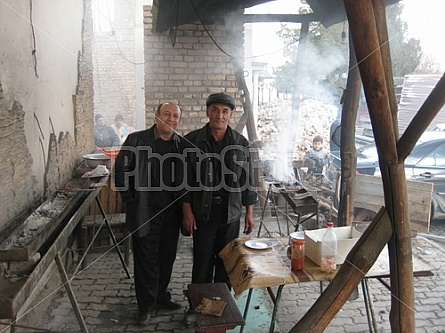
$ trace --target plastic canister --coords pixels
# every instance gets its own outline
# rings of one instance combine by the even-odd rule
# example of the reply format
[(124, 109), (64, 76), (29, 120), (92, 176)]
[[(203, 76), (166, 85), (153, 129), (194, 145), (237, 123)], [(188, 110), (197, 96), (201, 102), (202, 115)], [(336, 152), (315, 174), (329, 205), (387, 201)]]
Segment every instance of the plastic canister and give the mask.
[(321, 258), (321, 269), (325, 272), (330, 273), (336, 270), (336, 264), (337, 242), (337, 238), (335, 232), (333, 228), (334, 224), (332, 222), (328, 222), (327, 225), (328, 227), (322, 239)]

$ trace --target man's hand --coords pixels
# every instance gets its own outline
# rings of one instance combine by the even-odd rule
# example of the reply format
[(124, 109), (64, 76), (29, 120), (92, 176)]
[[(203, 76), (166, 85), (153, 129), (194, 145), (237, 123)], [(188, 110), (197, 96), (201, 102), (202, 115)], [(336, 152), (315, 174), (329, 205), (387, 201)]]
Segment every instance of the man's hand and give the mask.
[(246, 206), (245, 225), (243, 233), (247, 235), (251, 233), (253, 231), (254, 227), (253, 207), (253, 206), (254, 205), (248, 205)]
[(193, 231), (197, 229), (196, 225), (196, 221), (190, 203), (184, 202), (182, 205), (183, 215), (183, 219), (182, 223), (183, 229), (186, 232), (191, 235), (193, 234)]

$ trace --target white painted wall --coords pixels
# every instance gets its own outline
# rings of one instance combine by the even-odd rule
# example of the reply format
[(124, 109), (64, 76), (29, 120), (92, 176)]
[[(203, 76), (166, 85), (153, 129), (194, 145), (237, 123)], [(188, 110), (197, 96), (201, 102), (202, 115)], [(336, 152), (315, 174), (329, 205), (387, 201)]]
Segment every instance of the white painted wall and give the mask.
[[(34, 40), (32, 33), (30, 18), (31, 9), (29, 0), (1, 0), (0, 6), (0, 80), (8, 109), (14, 101), (20, 102), (26, 114), (25, 119), (25, 130), (28, 147), (33, 159), (32, 170), (38, 180), (43, 178), (46, 160), (48, 156), (49, 140), (50, 133), (54, 133), (58, 136), (60, 132), (69, 132), (74, 137), (73, 101), (71, 96), (75, 94), (78, 78), (78, 54), (81, 49), (81, 39), (83, 12), (83, 0), (58, 1), (50, 0), (32, 0), (32, 21), (34, 26), (37, 73), (38, 78), (35, 73), (34, 62), (32, 54)], [(44, 185), (39, 182), (39, 188)]]

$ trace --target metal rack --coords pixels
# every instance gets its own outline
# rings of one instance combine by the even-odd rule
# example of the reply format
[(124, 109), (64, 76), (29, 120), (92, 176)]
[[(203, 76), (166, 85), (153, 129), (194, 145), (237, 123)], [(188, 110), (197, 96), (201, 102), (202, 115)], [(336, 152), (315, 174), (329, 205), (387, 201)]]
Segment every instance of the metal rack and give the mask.
[[(263, 207), (258, 230), (257, 237), (259, 237), (263, 226), (267, 234), (271, 238), (271, 233), (268, 229), (265, 222), (265, 212), (270, 202), (274, 210), (279, 234), (283, 235), (279, 219), (279, 212), (276, 201), (272, 197), (273, 193), (277, 193), (285, 199), (285, 213), (286, 218), (287, 234), (290, 234), (290, 224), (294, 229), (294, 231), (298, 231), (300, 226), (305, 222), (316, 216), (317, 226), (319, 226), (318, 203), (314, 198), (311, 192), (306, 191), (303, 187), (297, 190), (289, 190), (282, 187), (278, 187), (273, 183), (269, 183), (267, 192)], [(289, 213), (289, 205), (292, 211), (293, 212)]]

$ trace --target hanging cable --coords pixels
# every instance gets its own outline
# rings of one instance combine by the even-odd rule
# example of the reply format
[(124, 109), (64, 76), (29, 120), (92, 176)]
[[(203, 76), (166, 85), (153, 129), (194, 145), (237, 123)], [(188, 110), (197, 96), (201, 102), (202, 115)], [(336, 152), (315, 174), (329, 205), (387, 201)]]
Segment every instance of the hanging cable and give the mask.
[(171, 40), (172, 46), (174, 47), (176, 43), (177, 32), (179, 19), (179, 0), (177, 0), (176, 3), (176, 12), (175, 23), (174, 27), (171, 28), (169, 32), (169, 36)]
[(34, 27), (33, 20), (33, 2), (34, 1), (30, 0), (30, 19), (32, 38), (32, 52), (33, 64), (35, 75), (38, 79), (39, 78), (37, 70), (37, 66), (36, 47), (36, 40)]
[(190, 2), (198, 18), (198, 19), (209, 37), (218, 49), (223, 53), (229, 57), (232, 58), (232, 55), (231, 55), (224, 50), (218, 44), (210, 33), (210, 32), (204, 24), (202, 19), (201, 18), (193, 1), (194, 0), (190, 0)]

